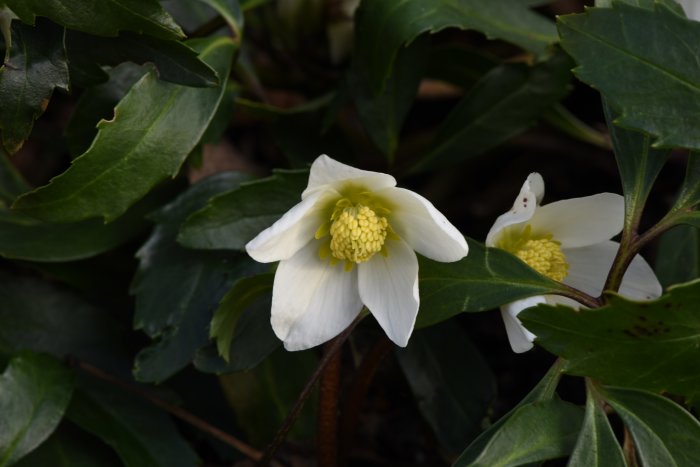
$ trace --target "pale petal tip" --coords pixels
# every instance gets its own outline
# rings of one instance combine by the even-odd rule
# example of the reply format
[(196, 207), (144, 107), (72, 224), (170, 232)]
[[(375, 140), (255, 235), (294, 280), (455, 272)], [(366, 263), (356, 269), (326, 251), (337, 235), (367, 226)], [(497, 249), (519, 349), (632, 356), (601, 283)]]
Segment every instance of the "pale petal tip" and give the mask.
[(533, 172), (528, 175), (523, 187), (524, 189), (526, 184), (529, 192), (530, 191), (535, 195), (538, 205), (542, 201), (544, 194), (545, 189), (543, 177), (537, 172)]

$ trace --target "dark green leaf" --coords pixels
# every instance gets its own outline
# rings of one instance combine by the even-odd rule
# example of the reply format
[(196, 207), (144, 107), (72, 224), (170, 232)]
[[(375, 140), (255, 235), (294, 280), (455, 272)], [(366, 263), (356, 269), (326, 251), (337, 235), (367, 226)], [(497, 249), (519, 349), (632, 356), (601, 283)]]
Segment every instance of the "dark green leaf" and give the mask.
[(644, 133), (628, 130), (613, 124), (615, 115), (608, 105), (604, 105), (605, 115), (613, 145), (618, 168), (620, 173), (625, 201), (625, 229), (636, 229), (649, 194), (656, 179), (667, 159), (668, 150), (655, 150), (651, 148), (651, 137)]
[[(90, 87), (82, 93), (67, 125), (65, 133), (69, 149), (72, 156), (77, 156), (83, 153), (89, 148), (98, 132), (97, 125), (100, 120), (111, 120), (114, 116), (114, 108), (129, 90), (148, 70), (144, 67), (129, 63), (125, 63), (108, 71), (109, 80), (101, 85)], [(104, 73), (100, 67), (100, 73)]]
[(559, 53), (547, 61), (531, 67), (524, 64), (504, 64), (493, 69), (484, 75), (449, 115), (435, 137), (430, 152), (419, 162), (417, 169), (448, 164), (486, 152), (508, 139), (520, 133), (533, 124), (545, 111), (564, 97), (569, 88), (571, 61), (565, 54)]
[[(50, 221), (67, 222), (101, 216), (110, 221), (118, 217), (132, 204), (143, 196), (158, 182), (177, 173), (182, 163), (201, 138), (217, 109), (225, 89), (225, 80), (216, 88), (190, 88), (159, 81), (152, 71), (135, 84), (116, 108), (113, 121), (100, 121), (98, 135), (87, 152), (75, 160), (67, 171), (53, 179), (49, 185), (40, 188), (18, 199), (14, 206), (18, 211)], [(196, 43), (201, 51), (200, 57), (223, 77), (228, 76), (234, 45), (229, 38), (215, 38)]]
[(691, 151), (688, 158), (685, 177), (677, 198), (668, 215), (676, 223), (684, 223), (696, 226), (700, 226), (700, 214), (697, 210), (698, 204), (700, 204), (700, 152), (693, 152)]
[(673, 402), (657, 394), (635, 389), (606, 387), (602, 392), (606, 399), (623, 421), (632, 435), (639, 459), (644, 466), (665, 466), (692, 467), (700, 465), (700, 423), (689, 413)]
[(243, 250), (246, 243), (277, 220), (288, 210), (300, 201), (300, 195), (308, 181), (308, 171), (277, 171), (272, 177), (245, 183), (238, 188), (212, 199), (208, 205), (188, 218), (182, 228), (177, 241), (188, 247), (204, 249), (228, 249)]
[(95, 307), (80, 297), (53, 284), (39, 279), (1, 272), (0, 277), (0, 354), (10, 354), (21, 349), (29, 349), (39, 352), (48, 352), (59, 358), (72, 355), (117, 373), (128, 373), (130, 361), (129, 354), (124, 347), (123, 334), (124, 328), (106, 312)]
[(30, 189), (25, 181), (1, 148), (0, 149), (0, 209), (11, 204), (16, 197)]
[(157, 0), (3, 0), (24, 22), (33, 24), (36, 16), (44, 16), (67, 28), (104, 36), (115, 36), (119, 31), (123, 30), (152, 35), (164, 39), (178, 39), (185, 37), (180, 28), (160, 5)]
[[(253, 445), (264, 445), (270, 441), (285, 419), (317, 364), (317, 359), (313, 351), (297, 352), (290, 352), (280, 349), (265, 360), (253, 370), (223, 375), (220, 380), (225, 395), (247, 437)], [(309, 400), (293, 426), (290, 435), (294, 438), (307, 438), (312, 435), (315, 422), (314, 409), (316, 405), (313, 400)]]
[(533, 12), (520, 0), (438, 0), (430, 2), (423, 0), (374, 0), (362, 2), (356, 14), (356, 41), (355, 48), (359, 67), (368, 71), (370, 80), (375, 91), (381, 90), (392, 69), (400, 47), (411, 42), (422, 33), (429, 32), (433, 33), (449, 27), (472, 29), (484, 33), (487, 37), (507, 40), (538, 55), (543, 55), (549, 46), (557, 41), (554, 25), (547, 19)]
[(700, 277), (700, 231), (697, 227), (689, 225), (679, 225), (662, 235), (660, 239), (656, 256), (655, 272), (660, 282), (665, 288), (675, 284), (687, 282)]
[(129, 397), (122, 391), (117, 390), (95, 380), (84, 380), (75, 394), (67, 412), (67, 418), (85, 430), (92, 433), (114, 448), (126, 467), (195, 467), (201, 464), (196, 454), (188, 444), (184, 441), (167, 415), (147, 402)]
[(2, 136), (2, 146), (9, 154), (13, 154), (19, 150), (31, 132), (34, 121), (46, 108), (55, 88), (69, 91), (69, 79), (67, 59), (63, 42), (64, 36), (63, 29), (47, 21), (38, 21), (35, 28), (15, 21), (12, 26), (13, 44), (9, 62), (0, 68), (0, 128)]
[(113, 451), (96, 438), (82, 431), (69, 422), (64, 420), (58, 428), (45, 442), (15, 465), (15, 467), (41, 467), (45, 466), (56, 467), (120, 467), (119, 459)]
[(423, 327), (445, 320), (454, 315), (465, 311), (469, 312), (486, 311), (512, 301), (531, 296), (555, 293), (562, 290), (562, 285), (539, 274), (514, 256), (500, 249), (486, 247), (482, 244), (471, 239), (467, 239), (470, 251), (464, 259), (451, 263), (440, 263), (419, 257), (419, 279), (421, 303), (416, 326)]
[(434, 46), (431, 50), (425, 76), (449, 83), (464, 89), (468, 89), (490, 70), (500, 64), (498, 58), (480, 49), (456, 43), (450, 43)]
[(461, 466), (472, 465), (485, 449), (490, 445), (491, 441), (510, 417), (520, 408), (534, 402), (552, 401), (555, 396), (556, 388), (560, 380), (563, 370), (564, 365), (562, 360), (557, 360), (540, 382), (519, 402), (519, 404), (486, 430), (475, 440), (469, 445), (455, 462), (454, 466)]
[(271, 295), (263, 297), (259, 297), (247, 307), (236, 322), (228, 353), (229, 357), (228, 362), (223, 359), (214, 345), (207, 346), (198, 351), (193, 362), (194, 366), (202, 372), (222, 374), (252, 369), (282, 344), (272, 329), (270, 321)]
[(479, 455), (468, 463), (463, 462), (461, 458), (453, 465), (457, 466), (484, 467), (510, 467), (562, 457), (572, 453), (584, 416), (582, 407), (557, 399), (530, 403), (517, 407), (493, 435)]
[(212, 20), (216, 17), (216, 12), (204, 4), (196, 1), (188, 0), (161, 0), (160, 3), (183, 29), (187, 32), (195, 31), (200, 27)]
[(587, 396), (585, 416), (582, 428), (576, 445), (569, 461), (568, 467), (626, 467), (624, 456), (601, 404), (603, 403), (597, 396), (589, 385)]
[(496, 394), (496, 386), (494, 377), (490, 369), (478, 351), (469, 340), (466, 334), (454, 323), (450, 322), (417, 331), (412, 337), (407, 347), (396, 352), (401, 367), (417, 400), (419, 409), (432, 428), (448, 457), (452, 457), (462, 451), (466, 442), (473, 440), (480, 431), (490, 405)]
[(389, 160), (393, 160), (398, 143), (401, 127), (413, 103), (422, 77), (429, 53), (429, 41), (419, 38), (408, 47), (400, 49), (396, 61), (386, 85), (380, 94), (375, 95), (365, 69), (354, 68), (349, 75), (349, 81), (353, 100), (364, 128), (371, 140)]
[(591, 8), (582, 14), (559, 17), (559, 28), (562, 44), (581, 66), (573, 70), (579, 78), (602, 92), (613, 109), (621, 114), (614, 123), (629, 128), (644, 131), (655, 137), (654, 147), (684, 147), (700, 149), (700, 114), (696, 111), (700, 106), (700, 68), (688, 65), (700, 60), (700, 51), (694, 45), (700, 36), (700, 23), (688, 20), (674, 12), (662, 3), (654, 3), (653, 7), (641, 8), (622, 2), (613, 2), (612, 8)]
[(152, 215), (157, 224), (153, 234), (137, 253), (140, 263), (139, 270), (132, 285), (132, 293), (136, 296), (135, 329), (142, 329), (152, 338), (159, 341), (144, 350), (137, 356), (134, 373), (140, 381), (162, 381), (189, 363), (198, 349), (208, 343), (208, 325), (220, 299), (235, 280), (244, 275), (257, 272), (263, 268), (245, 255), (228, 252), (193, 251), (183, 248), (175, 242), (178, 229), (188, 215), (205, 205), (211, 197), (236, 187), (248, 177), (239, 173), (225, 172), (204, 180)]
[(59, 362), (49, 356), (27, 352), (22, 352), (11, 360), (9, 366), (0, 377), (0, 441), (0, 466), (9, 466), (41, 444), (57, 427), (70, 401), (73, 390), (73, 374)]
[(538, 336), (537, 343), (551, 352), (568, 360), (567, 372), (597, 378), (607, 383), (638, 387), (656, 391), (667, 391), (692, 397), (700, 392), (700, 316), (697, 312), (697, 304), (700, 299), (700, 281), (673, 287), (660, 299), (648, 302), (634, 302), (617, 295), (609, 295), (609, 304), (601, 308), (577, 311), (570, 308), (543, 305), (523, 311), (519, 317), (526, 327)]
[(101, 78), (99, 82), (107, 81), (107, 76), (100, 66), (115, 66), (126, 61), (138, 64), (151, 63), (156, 67), (158, 79), (182, 85), (199, 87), (214, 86), (218, 83), (218, 78), (214, 70), (198, 58), (197, 53), (181, 42), (160, 39), (128, 32), (123, 32), (116, 38), (105, 38), (69, 30), (65, 38), (71, 69), (79, 69), (83, 75)]
[(239, 41), (242, 34), (244, 19), (239, 0), (197, 0), (208, 5), (218, 13), (227, 23), (234, 35)]
[(231, 344), (238, 322), (247, 308), (263, 294), (271, 294), (274, 274), (266, 274), (242, 278), (235, 282), (233, 286), (222, 299), (212, 319), (210, 329), (210, 337), (216, 340), (219, 353), (228, 363)]

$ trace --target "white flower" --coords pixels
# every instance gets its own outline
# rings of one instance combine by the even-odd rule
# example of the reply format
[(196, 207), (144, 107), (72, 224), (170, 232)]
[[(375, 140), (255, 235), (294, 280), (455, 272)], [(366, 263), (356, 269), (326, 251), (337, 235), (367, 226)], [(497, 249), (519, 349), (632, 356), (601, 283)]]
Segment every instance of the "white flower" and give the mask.
[(301, 350), (321, 344), (342, 332), (360, 312), (363, 304), (369, 309), (391, 340), (399, 346), (406, 346), (413, 329), (419, 306), (418, 279), (418, 263), (414, 250), (427, 257), (442, 262), (457, 261), (467, 255), (468, 249), (464, 236), (426, 199), (408, 190), (395, 187), (397, 181), (390, 175), (356, 169), (322, 155), (312, 163), (307, 189), (302, 193), (302, 200), (275, 223), (246, 245), (247, 253), (258, 262), (280, 261), (274, 280), (271, 319), (273, 329), (288, 350)]
[(700, 21), (700, 0), (677, 0), (682, 6), (685, 12), (687, 17), (692, 20)]
[[(624, 200), (622, 196), (610, 193), (603, 193), (586, 197), (564, 200), (540, 206), (544, 191), (544, 181), (538, 173), (533, 173), (528, 176), (511, 210), (498, 217), (487, 236), (486, 245), (507, 250), (544, 275), (578, 289), (592, 296), (597, 296), (601, 294), (606, 278), (619, 247), (619, 243), (609, 240), (622, 231), (624, 215)], [(501, 312), (512, 349), (518, 354), (532, 348), (535, 336), (521, 325), (517, 315), (523, 310), (541, 303), (559, 303), (579, 308), (581, 304), (564, 297), (548, 295), (527, 298), (502, 306)], [(661, 296), (662, 288), (652, 270), (643, 258), (637, 254), (624, 276), (619, 293), (629, 298), (637, 300), (648, 300)]]

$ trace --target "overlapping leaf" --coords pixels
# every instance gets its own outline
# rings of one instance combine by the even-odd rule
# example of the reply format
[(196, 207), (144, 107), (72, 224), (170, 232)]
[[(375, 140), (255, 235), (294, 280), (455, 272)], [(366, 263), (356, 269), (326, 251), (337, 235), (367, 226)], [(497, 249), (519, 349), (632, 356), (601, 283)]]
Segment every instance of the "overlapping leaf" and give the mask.
[(2, 147), (10, 154), (17, 152), (31, 132), (34, 121), (46, 108), (53, 92), (57, 89), (69, 91), (69, 79), (67, 59), (63, 42), (64, 30), (56, 25), (44, 20), (38, 21), (35, 27), (25, 25), (17, 21), (13, 22), (12, 30), (13, 42), (9, 62), (0, 68), (0, 131)]
[(235, 188), (248, 177), (238, 173), (225, 172), (204, 180), (155, 213), (153, 217), (157, 224), (153, 233), (137, 254), (140, 261), (140, 267), (132, 285), (132, 292), (136, 298), (135, 328), (142, 329), (151, 337), (159, 340), (138, 354), (134, 370), (137, 378), (144, 381), (162, 381), (187, 365), (193, 358), (197, 350), (209, 341), (208, 325), (221, 298), (234, 281), (242, 276), (257, 272), (263, 267), (244, 255), (228, 252), (194, 251), (182, 247), (175, 242), (178, 229), (188, 215), (205, 205), (210, 198), (220, 193)]
[[(75, 160), (67, 171), (53, 179), (50, 184), (21, 197), (13, 207), (20, 212), (53, 222), (69, 222), (100, 216), (111, 222), (160, 181), (176, 174), (184, 160), (203, 135), (218, 107), (225, 90), (225, 79), (215, 88), (191, 88), (158, 81), (154, 73), (149, 73), (136, 83), (116, 108), (113, 121), (100, 121), (98, 135), (87, 152)], [(235, 45), (227, 38), (215, 38), (197, 43), (201, 59), (217, 71), (219, 76), (227, 77)]]
[(547, 19), (529, 10), (527, 5), (518, 0), (437, 0), (428, 2), (424, 0), (372, 0), (363, 2), (356, 15), (356, 39), (355, 48), (360, 68), (367, 70), (375, 92), (381, 90), (393, 66), (400, 47), (412, 41), (419, 35), (426, 32), (436, 32), (449, 27), (474, 30), (484, 33), (487, 37), (502, 39), (509, 41), (537, 55), (544, 55), (548, 47), (557, 41), (556, 31), (553, 24)]
[(179, 39), (185, 36), (179, 27), (162, 7), (157, 0), (3, 0), (8, 7), (25, 22), (33, 24), (37, 16), (46, 17), (63, 26), (93, 34), (105, 36), (115, 36), (118, 32), (123, 30), (152, 35), (164, 39)]
[(242, 250), (247, 242), (278, 219), (288, 210), (300, 201), (300, 196), (307, 183), (308, 171), (278, 171), (271, 177), (242, 184), (238, 188), (214, 198), (202, 209), (191, 216), (183, 226), (178, 237), (178, 242), (190, 248), (211, 249), (227, 249)]
[(73, 374), (58, 361), (48, 356), (24, 351), (11, 360), (9, 366), (0, 377), (0, 441), (0, 466), (9, 466), (38, 446), (56, 429), (70, 401), (73, 390)]
[(697, 111), (700, 106), (700, 69), (695, 65), (700, 59), (700, 51), (696, 46), (700, 36), (700, 23), (688, 20), (661, 2), (646, 2), (648, 6), (640, 7), (621, 1), (612, 2), (612, 8), (592, 8), (582, 14), (559, 17), (558, 26), (563, 46), (580, 65), (574, 71), (580, 79), (601, 91), (615, 111), (621, 113), (615, 122), (622, 126), (646, 132), (654, 136), (654, 147), (683, 147), (700, 149), (700, 116)]
[(665, 391), (692, 397), (700, 393), (700, 316), (697, 312), (697, 304), (700, 297), (700, 282), (695, 282), (670, 288), (667, 294), (652, 302), (633, 302), (616, 295), (610, 296), (608, 305), (598, 309), (578, 311), (565, 307), (555, 307), (543, 305), (523, 311), (519, 317), (526, 327), (538, 336), (537, 343), (551, 352), (568, 359), (567, 371), (574, 374), (590, 376), (611, 384), (630, 386), (656, 391)]
[(416, 326), (423, 327), (445, 320), (454, 315), (464, 311), (473, 312), (489, 310), (509, 302), (530, 296), (554, 293), (562, 290), (562, 285), (541, 275), (514, 256), (500, 249), (488, 248), (476, 241), (468, 239), (469, 253), (464, 259), (453, 263), (441, 263), (421, 258), (419, 260), (419, 281), (421, 304)]
[(666, 287), (676, 284), (687, 282), (700, 277), (700, 231), (697, 227), (689, 225), (680, 225), (665, 233), (660, 239), (657, 251), (655, 269), (657, 277), (662, 285)]

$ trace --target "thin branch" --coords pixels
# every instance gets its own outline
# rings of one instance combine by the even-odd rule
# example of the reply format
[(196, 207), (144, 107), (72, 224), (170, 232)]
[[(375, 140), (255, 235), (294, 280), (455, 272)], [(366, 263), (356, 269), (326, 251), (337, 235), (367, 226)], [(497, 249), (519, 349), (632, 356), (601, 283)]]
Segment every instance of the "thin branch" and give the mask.
[(351, 333), (356, 326), (366, 314), (361, 312), (355, 320), (351, 323), (349, 327), (334, 339), (327, 350), (324, 354), (316, 369), (307, 382), (294, 405), (270, 444), (266, 449), (262, 458), (259, 463), (260, 466), (266, 466), (270, 464), (277, 450), (286, 437), (318, 380), (326, 367), (340, 349)]
[(130, 393), (149, 401), (156, 406), (162, 409), (232, 447), (254, 461), (258, 461), (264, 457), (262, 453), (251, 446), (180, 407), (163, 400), (140, 387), (122, 380), (86, 362), (80, 360), (74, 357), (69, 357), (68, 362), (70, 366), (77, 368), (94, 377), (98, 378), (122, 389)]
[[(319, 393), (317, 427), (317, 467), (336, 467), (338, 462), (338, 403), (339, 399), (342, 356), (342, 351), (336, 351), (326, 367), (322, 373), (319, 383)], [(324, 353), (332, 349), (333, 341), (324, 344)]]

